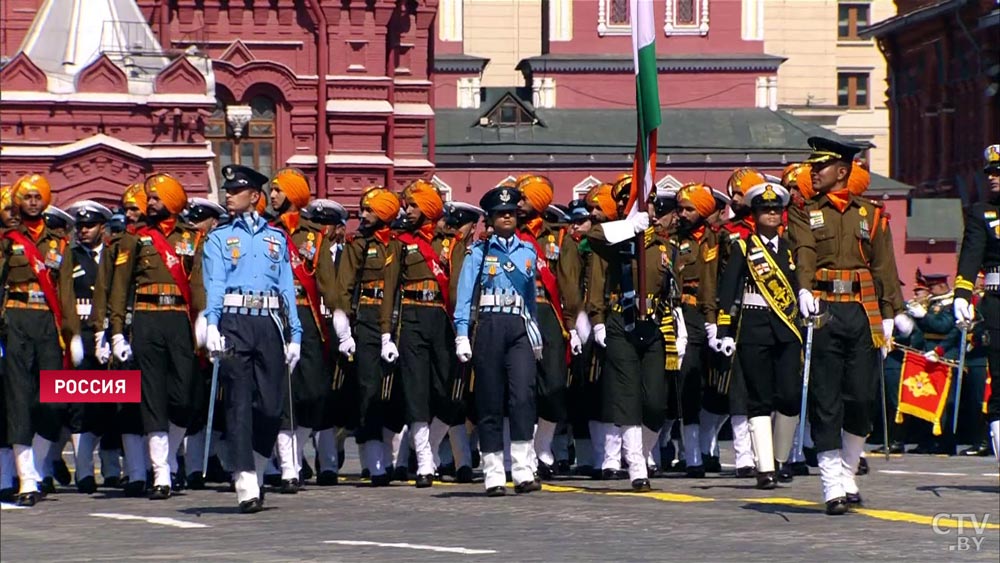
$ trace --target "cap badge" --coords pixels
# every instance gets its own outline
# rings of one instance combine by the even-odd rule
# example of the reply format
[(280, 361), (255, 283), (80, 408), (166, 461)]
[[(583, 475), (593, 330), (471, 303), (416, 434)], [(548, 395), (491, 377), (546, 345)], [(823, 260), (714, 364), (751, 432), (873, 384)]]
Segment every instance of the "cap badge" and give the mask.
[(504, 204), (506, 204), (510, 202), (511, 198), (510, 191), (507, 189), (503, 189), (505, 190), (502, 190), (499, 196), (499, 200)]
[(223, 174), (226, 180), (233, 180), (235, 177), (235, 172), (234, 167), (228, 166), (223, 169)]
[(768, 185), (765, 189), (765, 191), (762, 195), (762, 198), (766, 201), (772, 201), (777, 199), (778, 197), (774, 191), (772, 186)]

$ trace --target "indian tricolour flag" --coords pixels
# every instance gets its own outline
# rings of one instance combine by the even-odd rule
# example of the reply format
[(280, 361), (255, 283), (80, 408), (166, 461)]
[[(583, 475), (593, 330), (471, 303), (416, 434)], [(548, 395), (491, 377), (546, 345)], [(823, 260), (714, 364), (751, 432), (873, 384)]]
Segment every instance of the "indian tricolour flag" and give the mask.
[[(637, 139), (633, 170), (633, 187), (627, 208), (630, 216), (646, 209), (644, 204), (648, 199), (653, 189), (653, 180), (655, 172), (655, 158), (657, 146), (657, 129), (661, 123), (661, 118), (657, 80), (657, 64), (655, 48), (656, 26), (654, 18), (654, 0), (630, 0), (630, 9), (632, 33), (634, 65), (636, 81)], [(637, 199), (641, 205), (634, 205)]]

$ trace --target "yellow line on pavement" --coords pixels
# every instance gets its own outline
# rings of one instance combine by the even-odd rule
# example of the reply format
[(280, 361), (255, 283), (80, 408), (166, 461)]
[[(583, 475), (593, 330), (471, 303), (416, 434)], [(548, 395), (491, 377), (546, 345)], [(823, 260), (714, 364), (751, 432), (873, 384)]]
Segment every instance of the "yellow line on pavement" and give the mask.
[[(878, 519), (890, 521), (912, 523), (932, 526), (936, 525), (941, 528), (958, 528), (961, 526), (966, 529), (971, 528), (971, 523), (967, 522), (961, 523), (957, 520), (949, 518), (938, 517), (928, 516), (904, 512), (888, 510), (858, 508), (852, 510), (863, 515)], [(984, 522), (977, 524), (988, 529), (1000, 529), (1000, 524), (995, 524)]]

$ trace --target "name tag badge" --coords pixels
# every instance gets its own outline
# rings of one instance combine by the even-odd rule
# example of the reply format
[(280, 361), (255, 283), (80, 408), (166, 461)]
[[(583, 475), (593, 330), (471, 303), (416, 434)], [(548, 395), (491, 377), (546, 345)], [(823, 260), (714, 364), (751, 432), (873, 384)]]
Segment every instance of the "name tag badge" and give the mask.
[(821, 228), (825, 225), (824, 217), (821, 210), (814, 210), (809, 212), (810, 227), (814, 230)]

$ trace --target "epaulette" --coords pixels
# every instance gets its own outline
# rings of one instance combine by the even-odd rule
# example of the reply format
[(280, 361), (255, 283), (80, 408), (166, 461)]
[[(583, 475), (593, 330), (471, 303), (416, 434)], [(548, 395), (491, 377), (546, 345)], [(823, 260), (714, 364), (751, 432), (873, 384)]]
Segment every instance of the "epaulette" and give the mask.
[(871, 199), (865, 199), (865, 201), (873, 205), (873, 206), (881, 208), (885, 206), (883, 202)]

